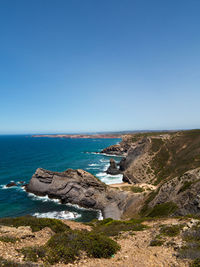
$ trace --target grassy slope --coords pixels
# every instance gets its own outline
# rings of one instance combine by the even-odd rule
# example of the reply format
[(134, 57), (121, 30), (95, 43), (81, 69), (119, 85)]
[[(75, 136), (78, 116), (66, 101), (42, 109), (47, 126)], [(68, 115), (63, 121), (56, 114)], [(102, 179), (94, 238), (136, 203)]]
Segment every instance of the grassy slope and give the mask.
[[(148, 137), (151, 138), (151, 146), (148, 153), (153, 157), (149, 163), (149, 164), (155, 175), (155, 179), (153, 179), (153, 183), (158, 186), (157, 190), (151, 192), (147, 197), (143, 207), (141, 211), (141, 215), (149, 216), (150, 209), (149, 211), (148, 205), (155, 197), (159, 191), (160, 186), (164, 183), (175, 177), (179, 177), (185, 173), (186, 171), (200, 167), (200, 130), (187, 130), (189, 131), (169, 132), (144, 133), (133, 135), (132, 141), (135, 142), (144, 137)], [(164, 134), (168, 134), (168, 138), (163, 138)], [(159, 207), (159, 209), (165, 210), (164, 207)], [(183, 186), (188, 187), (188, 184)]]
[[(143, 137), (151, 137), (151, 147), (149, 152), (152, 156), (152, 160), (150, 162), (150, 167), (154, 172), (156, 179), (155, 185), (168, 179), (173, 178), (181, 175), (188, 170), (196, 168), (200, 166), (200, 130), (188, 130), (190, 131), (168, 132), (144, 133), (133, 135), (132, 141), (134, 142)], [(163, 139), (159, 136), (166, 134), (170, 135), (168, 139)]]

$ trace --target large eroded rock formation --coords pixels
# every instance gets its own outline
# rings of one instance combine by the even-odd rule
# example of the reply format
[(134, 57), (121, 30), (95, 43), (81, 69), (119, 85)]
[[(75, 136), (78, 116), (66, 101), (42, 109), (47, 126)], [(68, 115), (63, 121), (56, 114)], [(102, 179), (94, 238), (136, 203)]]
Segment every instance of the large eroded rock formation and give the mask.
[(85, 171), (80, 169), (76, 170), (69, 169), (63, 172), (54, 172), (38, 168), (35, 173), (32, 177), (29, 183), (26, 187), (26, 191), (41, 196), (47, 195), (52, 198), (60, 199), (62, 203), (66, 203), (77, 204), (83, 207), (101, 210), (104, 218), (110, 217), (114, 219), (120, 219), (124, 212), (130, 204), (134, 201), (134, 197), (133, 197), (127, 192), (123, 192), (116, 189), (112, 189), (107, 186), (91, 174)]

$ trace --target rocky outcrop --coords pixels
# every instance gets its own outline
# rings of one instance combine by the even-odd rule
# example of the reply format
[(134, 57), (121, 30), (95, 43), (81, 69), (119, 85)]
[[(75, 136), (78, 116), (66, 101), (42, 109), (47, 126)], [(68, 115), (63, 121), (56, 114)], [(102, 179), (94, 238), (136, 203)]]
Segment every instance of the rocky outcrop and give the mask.
[(128, 151), (131, 146), (131, 142), (132, 138), (130, 135), (125, 135), (122, 137), (122, 141), (118, 144), (110, 146), (102, 150), (101, 153), (109, 154), (114, 155), (124, 156), (126, 155)]
[(121, 173), (118, 167), (117, 166), (117, 165), (114, 159), (111, 158), (110, 161), (110, 165), (107, 170), (106, 172), (107, 174), (116, 175)]
[(128, 192), (124, 192), (112, 189), (107, 186), (91, 174), (85, 171), (80, 169), (76, 170), (69, 169), (63, 172), (54, 172), (46, 170), (39, 168), (32, 177), (28, 185), (25, 187), (27, 192), (30, 192), (40, 196), (44, 196), (46, 195), (51, 198), (60, 199), (63, 204), (68, 203), (77, 204), (83, 207), (101, 210), (104, 218), (110, 217), (114, 219), (120, 219), (126, 209), (127, 204), (134, 200)]
[(149, 203), (149, 207), (154, 207), (155, 205), (164, 203), (169, 201), (175, 203), (178, 207), (174, 214), (175, 215), (199, 214), (200, 214), (200, 168), (196, 168), (196, 169), (188, 171), (184, 174), (169, 181), (164, 183), (158, 190), (158, 192), (154, 199)]
[(18, 186), (17, 185), (15, 182), (11, 182), (7, 184), (6, 187), (9, 188), (14, 186)]
[[(108, 170), (107, 169), (107, 173), (114, 175), (120, 173), (124, 174), (123, 175), (123, 182), (132, 183), (134, 183), (147, 182), (148, 178), (151, 179), (150, 175), (146, 176), (148, 166), (147, 166), (146, 162), (149, 160), (146, 157), (144, 161), (144, 157), (148, 154), (151, 142), (151, 139), (147, 137), (142, 137), (135, 141), (135, 140), (132, 135), (126, 135), (120, 143), (116, 145), (105, 148), (102, 152), (102, 153), (119, 155), (119, 156), (123, 156), (119, 164), (119, 169), (115, 166), (113, 160), (111, 163), (110, 161), (110, 166)], [(145, 169), (145, 165), (146, 163), (146, 168)]]

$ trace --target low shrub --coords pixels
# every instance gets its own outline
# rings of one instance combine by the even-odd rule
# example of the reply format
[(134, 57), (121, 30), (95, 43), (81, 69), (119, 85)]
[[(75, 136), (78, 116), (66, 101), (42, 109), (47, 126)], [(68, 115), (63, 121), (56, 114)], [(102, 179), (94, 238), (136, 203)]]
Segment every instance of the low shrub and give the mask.
[(23, 226), (30, 226), (33, 232), (39, 231), (44, 228), (47, 227), (51, 228), (55, 233), (57, 233), (65, 231), (70, 229), (70, 227), (65, 224), (61, 221), (56, 219), (42, 218), (38, 218), (30, 216), (22, 216), (24, 217), (8, 218), (0, 218), (0, 225), (12, 226), (16, 227)]
[(199, 259), (200, 257), (200, 246), (196, 243), (188, 243), (188, 244), (180, 249), (179, 250), (179, 257), (181, 258), (185, 258), (193, 260)]
[(159, 217), (168, 216), (174, 212), (175, 212), (177, 208), (178, 208), (176, 204), (172, 202), (168, 202), (164, 203), (155, 205), (152, 209), (151, 209), (147, 215), (149, 217)]
[(9, 260), (7, 260), (0, 256), (0, 266), (3, 267), (34, 267), (35, 265), (31, 263), (19, 263)]
[(184, 232), (183, 231), (182, 237), (185, 242), (186, 242), (185, 246), (184, 246), (178, 251), (181, 258), (187, 258), (193, 260), (193, 262), (191, 265), (192, 267), (199, 266), (200, 252), (200, 226), (198, 225), (196, 225)]
[(184, 225), (180, 224), (182, 225), (167, 225), (161, 226), (160, 231), (161, 234), (172, 237), (177, 236), (180, 232)]
[(185, 241), (188, 242), (196, 242), (200, 243), (200, 227), (198, 224), (197, 226), (193, 226), (192, 228), (187, 230), (187, 231), (184, 232), (182, 236)]
[(190, 267), (200, 267), (200, 257), (199, 259), (195, 259), (190, 265)]
[(136, 186), (132, 186), (131, 189), (132, 192), (136, 193), (140, 193), (145, 191), (144, 188)]
[(98, 233), (102, 233), (108, 236), (115, 236), (124, 231), (141, 231), (147, 228), (148, 227), (142, 224), (141, 225), (141, 220), (134, 220), (134, 219), (127, 221), (114, 220), (110, 219), (106, 219), (101, 221), (96, 222), (96, 223), (93, 227), (94, 232)]
[(158, 190), (155, 190), (149, 193), (149, 194), (146, 200), (145, 201), (145, 202), (141, 210), (140, 211), (140, 215), (143, 216), (147, 216), (147, 215), (149, 212), (150, 211), (149, 204), (158, 194), (160, 190), (160, 186), (159, 188), (156, 189)]
[(30, 260), (36, 262), (40, 257), (45, 263), (55, 264), (59, 262), (65, 263), (65, 264), (74, 262), (75, 259), (79, 258), (81, 251), (86, 251), (87, 256), (97, 258), (109, 258), (118, 251), (120, 247), (115, 241), (104, 235), (86, 231), (71, 230), (63, 233), (58, 233), (51, 237), (45, 246), (41, 247), (24, 248), (20, 250), (24, 255), (27, 260)]
[(37, 262), (39, 258), (44, 258), (46, 253), (45, 247), (41, 246), (37, 246), (33, 247), (25, 247), (19, 250), (19, 252), (20, 252), (25, 256), (26, 260), (30, 261)]
[(183, 185), (178, 192), (178, 194), (183, 192), (190, 188), (193, 182), (189, 181), (185, 181)]
[(6, 242), (15, 243), (21, 239), (15, 237), (9, 236), (0, 236), (0, 241), (2, 242)]
[(163, 240), (155, 239), (150, 242), (150, 246), (162, 246), (164, 242)]

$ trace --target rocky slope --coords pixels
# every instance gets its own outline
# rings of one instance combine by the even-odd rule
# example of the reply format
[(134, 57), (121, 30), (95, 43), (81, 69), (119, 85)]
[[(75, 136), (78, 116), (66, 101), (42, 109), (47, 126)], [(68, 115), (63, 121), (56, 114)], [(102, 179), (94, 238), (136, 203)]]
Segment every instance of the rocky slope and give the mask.
[(182, 174), (188, 170), (196, 168), (200, 166), (200, 130), (191, 130), (189, 131), (172, 132), (162, 133), (146, 133), (130, 135), (125, 137), (120, 144), (105, 149), (101, 152), (112, 154), (116, 153), (120, 155), (120, 151), (122, 151), (121, 156), (125, 155), (125, 157), (121, 160), (119, 169), (124, 174), (124, 181), (131, 183), (136, 183), (145, 182), (157, 184), (161, 183), (167, 179), (170, 179)]
[(124, 212), (130, 204), (136, 200), (134, 199), (140, 198), (140, 196), (134, 196), (128, 193), (112, 189), (107, 186), (91, 174), (83, 170), (75, 170), (69, 169), (64, 172), (54, 172), (38, 168), (32, 177), (29, 183), (26, 187), (26, 191), (41, 196), (47, 195), (52, 198), (60, 199), (62, 203), (66, 203), (77, 204), (83, 207), (101, 210), (104, 218), (110, 217), (114, 219), (120, 219)]
[[(179, 257), (179, 249), (185, 244), (182, 236), (184, 232), (190, 230), (194, 226), (198, 224), (197, 220), (187, 218), (181, 221), (177, 219), (162, 219), (143, 222), (148, 227), (140, 231), (136, 231), (132, 230), (121, 232), (117, 235), (117, 241), (121, 248), (111, 259), (101, 258), (91, 258), (84, 254), (74, 262), (66, 264), (62, 262), (49, 265), (48, 266), (63, 267), (71, 266), (88, 267), (106, 266), (108, 267), (115, 266), (122, 267), (126, 266), (145, 267), (155, 267), (159, 266), (168, 267), (190, 266), (191, 260)], [(56, 234), (48, 227), (46, 227), (34, 233), (29, 226), (25, 226), (15, 227), (0, 225), (0, 266), (26, 267), (47, 266), (46, 263), (39, 258), (35, 258), (32, 256), (34, 251), (41, 246), (45, 246), (50, 238)], [(79, 223), (64, 220), (62, 221), (72, 229), (82, 231), (93, 231), (92, 227)], [(171, 229), (177, 229), (184, 224), (184, 228), (180, 231), (174, 232), (176, 234), (162, 234), (161, 229), (164, 227), (171, 227)], [(30, 253), (26, 255), (30, 258), (28, 262), (23, 252), (23, 248)], [(33, 251), (31, 255), (31, 248), (35, 248)], [(7, 265), (3, 265), (6, 261)], [(160, 242), (155, 243), (156, 240)]]
[(196, 168), (187, 172), (180, 176), (174, 178), (164, 183), (158, 188), (152, 201), (148, 205), (150, 209), (164, 203), (169, 202), (174, 203), (178, 207), (174, 209), (173, 215), (177, 215), (182, 216), (190, 214), (200, 215), (200, 168)]
[[(122, 155), (127, 154), (121, 161), (117, 170), (113, 167), (116, 167), (112, 159), (109, 170), (120, 171), (123, 175), (123, 181), (139, 186), (144, 183), (154, 185), (155, 189), (151, 192), (147, 193), (145, 197), (142, 192), (144, 202), (141, 201), (137, 203), (145, 216), (148, 216), (152, 210), (158, 206), (158, 205), (170, 202), (172, 209), (170, 213), (175, 215), (200, 214), (200, 198), (199, 194), (200, 190), (200, 177), (199, 173), (200, 161), (200, 130), (192, 130), (188, 131), (173, 132), (161, 133), (147, 133), (131, 135), (123, 139), (122, 143), (117, 145), (119, 151), (123, 151)], [(113, 147), (111, 147), (106, 149), (111, 155)], [(135, 215), (135, 207), (133, 204), (132, 209), (132, 215)], [(131, 217), (131, 210), (129, 209), (128, 213)], [(126, 147), (127, 152), (124, 152), (124, 147)], [(113, 152), (117, 149), (115, 146)]]

